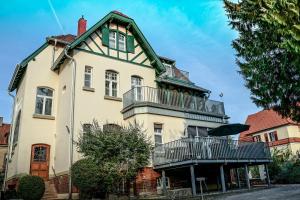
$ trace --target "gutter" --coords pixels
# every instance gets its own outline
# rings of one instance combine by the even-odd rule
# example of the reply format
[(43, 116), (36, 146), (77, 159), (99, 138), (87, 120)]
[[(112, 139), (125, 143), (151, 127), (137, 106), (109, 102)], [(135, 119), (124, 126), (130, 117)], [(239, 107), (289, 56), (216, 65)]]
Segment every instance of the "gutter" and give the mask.
[(11, 90), (10, 92), (9, 90), (8, 95), (12, 97), (13, 101), (12, 113), (11, 120), (10, 130), (8, 144), (8, 152), (6, 158), (5, 170), (4, 181), (2, 187), (2, 191), (5, 191), (6, 187), (6, 183), (8, 170), (8, 164), (11, 158), (12, 147), (13, 141), (13, 124), (15, 109), (15, 96), (11, 94)]
[(68, 51), (70, 47), (71, 46), (67, 46), (64, 50), (64, 54), (67, 58), (71, 59), (73, 63), (72, 74), (72, 88), (71, 101), (71, 105), (70, 120), (71, 118), (70, 125), (70, 129), (69, 152), (69, 199), (72, 199), (72, 184), (71, 169), (73, 162), (73, 148), (74, 130), (74, 121), (75, 103), (75, 86), (76, 80), (75, 82), (76, 74), (76, 68), (77, 64), (75, 59), (72, 56), (68, 55)]

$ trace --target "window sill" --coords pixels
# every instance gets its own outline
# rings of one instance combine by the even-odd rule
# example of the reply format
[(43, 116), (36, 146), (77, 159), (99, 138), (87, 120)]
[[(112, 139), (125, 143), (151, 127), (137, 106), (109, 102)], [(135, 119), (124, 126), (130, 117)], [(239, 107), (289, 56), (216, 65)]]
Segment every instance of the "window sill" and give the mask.
[(95, 89), (93, 88), (83, 86), (82, 90), (90, 92), (95, 92)]
[(33, 118), (41, 119), (54, 120), (55, 120), (55, 117), (54, 116), (46, 115), (37, 114), (33, 114)]
[(117, 101), (122, 102), (122, 98), (109, 96), (105, 95), (104, 98), (104, 99), (109, 100)]

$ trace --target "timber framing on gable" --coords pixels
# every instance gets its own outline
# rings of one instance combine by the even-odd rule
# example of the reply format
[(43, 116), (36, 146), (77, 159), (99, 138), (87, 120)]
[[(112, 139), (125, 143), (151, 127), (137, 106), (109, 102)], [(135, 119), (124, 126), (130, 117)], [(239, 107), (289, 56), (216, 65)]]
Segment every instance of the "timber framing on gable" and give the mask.
[[(160, 74), (166, 70), (159, 58), (154, 51), (136, 24), (133, 19), (119, 14), (115, 12), (111, 12), (103, 18), (97, 23), (66, 47), (68, 51), (76, 50), (96, 55), (114, 59), (146, 67), (153, 67), (156, 71), (157, 74)], [(134, 40), (133, 52), (120, 50), (118, 46), (118, 42), (116, 44), (116, 48), (112, 48), (107, 45), (102, 44), (103, 39), (102, 30), (103, 28), (107, 28), (111, 31), (115, 31), (117, 36), (116, 40), (118, 41), (119, 33), (125, 36), (125, 42), (127, 48), (127, 36), (133, 36)], [(63, 51), (60, 57), (59, 56), (52, 67), (52, 70), (57, 70), (66, 58)]]

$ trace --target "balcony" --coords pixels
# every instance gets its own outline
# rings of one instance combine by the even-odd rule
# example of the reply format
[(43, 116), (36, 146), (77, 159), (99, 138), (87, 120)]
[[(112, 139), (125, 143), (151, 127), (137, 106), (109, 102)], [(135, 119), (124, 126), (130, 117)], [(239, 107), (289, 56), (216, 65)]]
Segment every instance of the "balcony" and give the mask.
[(193, 139), (189, 138), (185, 138), (174, 141), (157, 146), (154, 148), (153, 157), (153, 164), (156, 168), (160, 168), (176, 166), (185, 164), (208, 163), (265, 163), (270, 162), (271, 158), (270, 152), (269, 148), (266, 143), (260, 142), (244, 142), (236, 140), (222, 138), (216, 137), (200, 137)]
[(150, 105), (155, 106), (159, 106), (165, 109), (177, 110), (187, 112), (203, 114), (213, 116), (221, 117), (225, 117), (225, 113), (224, 106), (223, 102), (215, 101), (206, 99), (201, 97), (193, 96), (188, 94), (182, 93), (172, 90), (160, 89), (148, 87), (138, 87), (130, 90), (123, 95), (123, 111), (133, 106)]

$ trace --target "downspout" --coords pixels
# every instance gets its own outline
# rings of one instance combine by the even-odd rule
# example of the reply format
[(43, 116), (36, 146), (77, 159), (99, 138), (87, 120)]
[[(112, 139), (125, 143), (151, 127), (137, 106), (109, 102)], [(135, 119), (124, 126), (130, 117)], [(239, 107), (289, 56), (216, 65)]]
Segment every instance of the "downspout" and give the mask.
[(4, 178), (4, 182), (2, 186), (2, 191), (5, 191), (6, 187), (7, 176), (8, 170), (8, 164), (11, 158), (12, 145), (13, 141), (12, 142), (13, 138), (13, 124), (15, 109), (15, 96), (9, 92), (8, 91), (8, 95), (12, 97), (13, 101), (12, 113), (11, 120), (10, 130), (8, 144), (8, 151), (6, 156), (5, 173)]
[(76, 61), (72, 56), (68, 55), (69, 46), (68, 46), (64, 49), (64, 53), (67, 58), (71, 59), (73, 63), (72, 74), (72, 90), (71, 101), (71, 105), (70, 120), (71, 118), (70, 125), (70, 132), (69, 151), (69, 199), (72, 199), (72, 184), (71, 169), (73, 162), (73, 147), (74, 129), (74, 121), (75, 103), (75, 86), (76, 80), (75, 82), (76, 76)]

